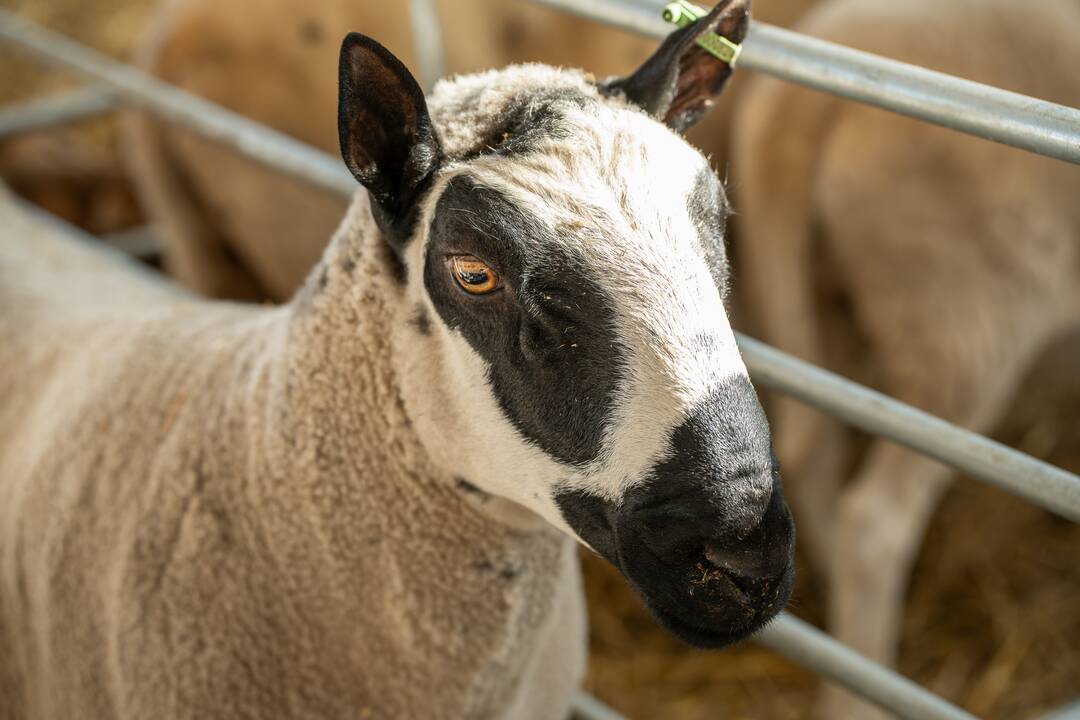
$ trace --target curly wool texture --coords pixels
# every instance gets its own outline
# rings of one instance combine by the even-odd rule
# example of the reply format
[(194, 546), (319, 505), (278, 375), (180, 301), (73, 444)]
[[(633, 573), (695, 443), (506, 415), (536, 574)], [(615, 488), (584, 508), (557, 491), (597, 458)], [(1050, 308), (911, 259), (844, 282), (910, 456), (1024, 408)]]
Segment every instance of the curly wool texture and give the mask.
[(400, 405), (388, 328), (404, 312), (363, 195), (354, 205), (319, 266), (292, 304), (275, 309), (198, 301), (102, 249), (80, 245), (23, 213), (4, 192), (0, 204), (0, 598), (0, 718), (293, 717), (300, 718), (565, 717), (584, 667), (584, 616), (573, 542), (545, 525), (508, 525), (488, 510), (499, 501), (473, 502), (432, 466)]

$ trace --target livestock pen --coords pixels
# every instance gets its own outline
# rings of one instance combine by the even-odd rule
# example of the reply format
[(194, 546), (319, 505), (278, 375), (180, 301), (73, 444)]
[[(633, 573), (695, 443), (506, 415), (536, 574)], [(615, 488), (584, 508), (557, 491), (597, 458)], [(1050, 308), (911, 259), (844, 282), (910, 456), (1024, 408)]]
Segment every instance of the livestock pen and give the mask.
[[(1080, 165), (1080, 112), (858, 52), (760, 24), (753, 29), (741, 60), (742, 66)], [(0, 136), (47, 124), (57, 124), (104, 112), (131, 103), (231, 146), (278, 169), (348, 197), (355, 193), (355, 181), (337, 160), (64, 39), (6, 13), (0, 16), (0, 37), (98, 83), (74, 93), (10, 110), (0, 116)], [(1080, 478), (794, 358), (747, 337), (739, 337), (743, 354), (757, 384), (790, 394), (868, 432), (884, 436), (1075, 521), (1080, 520)], [(784, 615), (758, 638), (764, 644), (903, 717), (972, 717), (900, 676), (868, 662), (796, 618)], [(543, 0), (545, 4), (576, 12), (634, 31), (661, 38), (669, 29), (659, 18), (659, 7), (642, 2)], [(578, 703), (582, 717), (616, 717), (589, 697)]]

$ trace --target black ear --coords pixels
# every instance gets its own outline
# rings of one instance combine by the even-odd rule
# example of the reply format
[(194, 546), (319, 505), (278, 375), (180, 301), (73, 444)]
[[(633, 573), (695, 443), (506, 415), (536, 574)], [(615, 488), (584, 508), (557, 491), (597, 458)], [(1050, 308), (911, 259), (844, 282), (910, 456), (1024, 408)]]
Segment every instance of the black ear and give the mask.
[(732, 72), (732, 66), (701, 47), (696, 41), (707, 33), (716, 33), (737, 44), (741, 44), (749, 28), (750, 0), (722, 0), (707, 15), (669, 35), (655, 52), (630, 76), (609, 82), (601, 89), (605, 92), (621, 93), (630, 101), (679, 132), (683, 132), (703, 117), (719, 95)]
[(442, 151), (430, 117), (422, 90), (407, 68), (388, 50), (370, 38), (358, 33), (349, 33), (344, 40), (340, 53), (338, 127), (342, 156), (351, 172), (370, 194), (373, 211), (380, 226), (392, 241), (403, 241), (411, 232), (418, 202), (442, 160)]

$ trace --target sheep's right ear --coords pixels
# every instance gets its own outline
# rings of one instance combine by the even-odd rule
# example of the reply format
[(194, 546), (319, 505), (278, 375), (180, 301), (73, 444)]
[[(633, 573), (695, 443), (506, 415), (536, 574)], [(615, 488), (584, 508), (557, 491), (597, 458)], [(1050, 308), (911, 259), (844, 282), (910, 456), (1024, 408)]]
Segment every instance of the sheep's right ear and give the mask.
[(345, 163), (356, 178), (369, 192), (376, 220), (390, 241), (404, 241), (411, 232), (418, 203), (444, 157), (431, 120), (423, 93), (418, 83), (401, 61), (376, 41), (359, 33), (349, 33), (344, 40), (340, 53), (338, 122), (340, 146)]

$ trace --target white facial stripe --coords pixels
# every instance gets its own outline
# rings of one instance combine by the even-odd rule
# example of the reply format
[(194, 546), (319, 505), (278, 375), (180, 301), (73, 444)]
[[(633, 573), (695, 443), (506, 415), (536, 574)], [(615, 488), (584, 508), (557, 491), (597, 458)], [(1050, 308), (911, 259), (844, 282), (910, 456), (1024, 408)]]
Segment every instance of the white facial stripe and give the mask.
[[(570, 250), (581, 256), (583, 262), (597, 269), (596, 280), (614, 302), (621, 344), (628, 350), (628, 376), (620, 389), (611, 426), (607, 427), (604, 458), (589, 473), (572, 475), (570, 484), (614, 500), (666, 455), (670, 434), (721, 382), (748, 373), (736, 346), (723, 301), (708, 268), (686, 205), (705, 159), (659, 124), (641, 115), (600, 108), (599, 117), (582, 111), (571, 112), (571, 121), (579, 126), (570, 143), (558, 143), (521, 159), (488, 158), (477, 164), (482, 181), (508, 194), (554, 228), (564, 223), (579, 230), (566, 238)], [(560, 201), (567, 187), (576, 188), (571, 199)], [(588, 220), (604, 225), (589, 233)]]

